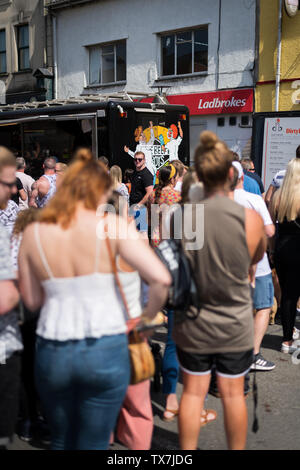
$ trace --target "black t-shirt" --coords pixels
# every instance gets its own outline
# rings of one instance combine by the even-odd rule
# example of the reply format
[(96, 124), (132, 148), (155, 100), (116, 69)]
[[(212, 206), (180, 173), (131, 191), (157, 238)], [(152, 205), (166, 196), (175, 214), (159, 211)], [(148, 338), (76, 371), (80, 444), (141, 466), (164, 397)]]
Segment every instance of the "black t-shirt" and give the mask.
[(17, 177), (16, 179), (17, 187), (17, 191), (15, 195), (14, 193), (11, 197), (11, 201), (12, 199), (18, 206), (19, 204), (19, 190), (24, 188), (23, 187), (21, 180)]
[(132, 187), (130, 195), (130, 204), (136, 204), (140, 202), (143, 198), (146, 193), (145, 187), (153, 186), (153, 176), (149, 170), (145, 167), (143, 170), (139, 171), (135, 170), (131, 178)]
[(245, 174), (255, 180), (258, 184), (260, 188), (261, 193), (262, 195), (265, 191), (264, 186), (261, 179), (258, 174), (254, 172), (250, 172), (245, 170), (244, 173)]

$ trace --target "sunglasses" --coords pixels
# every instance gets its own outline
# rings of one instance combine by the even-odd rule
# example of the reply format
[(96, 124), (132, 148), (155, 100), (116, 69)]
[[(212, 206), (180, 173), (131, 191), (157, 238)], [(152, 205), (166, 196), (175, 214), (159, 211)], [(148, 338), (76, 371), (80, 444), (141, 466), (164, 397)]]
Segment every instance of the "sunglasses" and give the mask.
[(15, 181), (10, 183), (0, 180), (0, 184), (1, 184), (11, 189), (16, 186), (17, 186), (17, 182), (15, 179)]
[(253, 172), (255, 172), (255, 168), (251, 168), (253, 169), (249, 169), (248, 171)]
[(134, 158), (134, 161), (137, 162), (141, 162), (145, 159), (141, 158)]

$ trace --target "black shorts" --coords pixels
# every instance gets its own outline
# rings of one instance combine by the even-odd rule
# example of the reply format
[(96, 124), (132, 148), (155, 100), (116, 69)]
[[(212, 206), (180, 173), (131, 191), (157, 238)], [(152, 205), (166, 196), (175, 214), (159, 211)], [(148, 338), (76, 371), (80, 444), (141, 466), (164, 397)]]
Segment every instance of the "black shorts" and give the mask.
[(246, 375), (250, 368), (250, 367), (254, 360), (253, 349), (247, 351), (235, 353), (202, 354), (188, 353), (181, 350), (177, 346), (177, 355), (180, 366), (183, 371), (191, 375), (205, 375), (210, 374), (213, 366), (215, 366), (217, 375), (221, 376), (221, 377), (236, 378)]

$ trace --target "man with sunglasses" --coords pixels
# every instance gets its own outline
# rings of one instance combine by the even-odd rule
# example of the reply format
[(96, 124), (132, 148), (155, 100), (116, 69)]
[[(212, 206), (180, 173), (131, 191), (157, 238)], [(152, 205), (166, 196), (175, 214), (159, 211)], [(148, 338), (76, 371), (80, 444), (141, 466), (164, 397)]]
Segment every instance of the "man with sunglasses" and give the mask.
[[(14, 433), (15, 426), (17, 418), (19, 395), (21, 361), (20, 352), (22, 349), (22, 344), (18, 321), (18, 314), (14, 309), (19, 301), (19, 294), (14, 281), (15, 277), (11, 256), (9, 235), (0, 222), (0, 450), (5, 449)], [(16, 163), (15, 158), (11, 152), (4, 147), (0, 147), (0, 210), (6, 209), (12, 194), (16, 193), (17, 189), (16, 184)]]
[(145, 207), (143, 207), (147, 202), (149, 197), (153, 190), (153, 176), (146, 166), (146, 161), (144, 153), (139, 151), (135, 153), (134, 157), (135, 169), (131, 179), (132, 187), (131, 185), (130, 201), (130, 205), (133, 206), (134, 214), (135, 218), (138, 219), (137, 229), (143, 232), (148, 232), (147, 217), (147, 211)]
[(242, 158), (240, 162), (243, 168), (244, 174), (248, 176), (257, 182), (259, 186), (261, 193), (261, 194), (264, 199), (265, 191), (264, 186), (262, 181), (258, 174), (256, 173), (253, 161), (249, 158), (248, 157), (246, 158)]

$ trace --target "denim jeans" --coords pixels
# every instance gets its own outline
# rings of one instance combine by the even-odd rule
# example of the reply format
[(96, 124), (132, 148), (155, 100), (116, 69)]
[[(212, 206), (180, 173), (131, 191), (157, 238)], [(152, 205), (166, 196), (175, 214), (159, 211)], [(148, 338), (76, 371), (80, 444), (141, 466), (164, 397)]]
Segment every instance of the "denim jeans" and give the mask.
[(36, 361), (36, 384), (50, 429), (51, 435), (51, 449), (56, 450), (70, 449), (85, 450), (106, 450), (109, 445), (110, 435), (113, 430), (128, 387), (130, 375), (130, 368), (127, 339), (127, 335), (116, 335), (112, 336), (105, 336), (99, 339), (88, 339), (62, 342), (49, 340), (37, 337)]
[(176, 347), (175, 343), (172, 338), (172, 334), (174, 318), (173, 319), (174, 315), (173, 311), (168, 311), (168, 326), (167, 341), (166, 345), (162, 364), (163, 386), (163, 393), (166, 394), (176, 393), (176, 388), (178, 380), (179, 372), (179, 366), (176, 353)]

